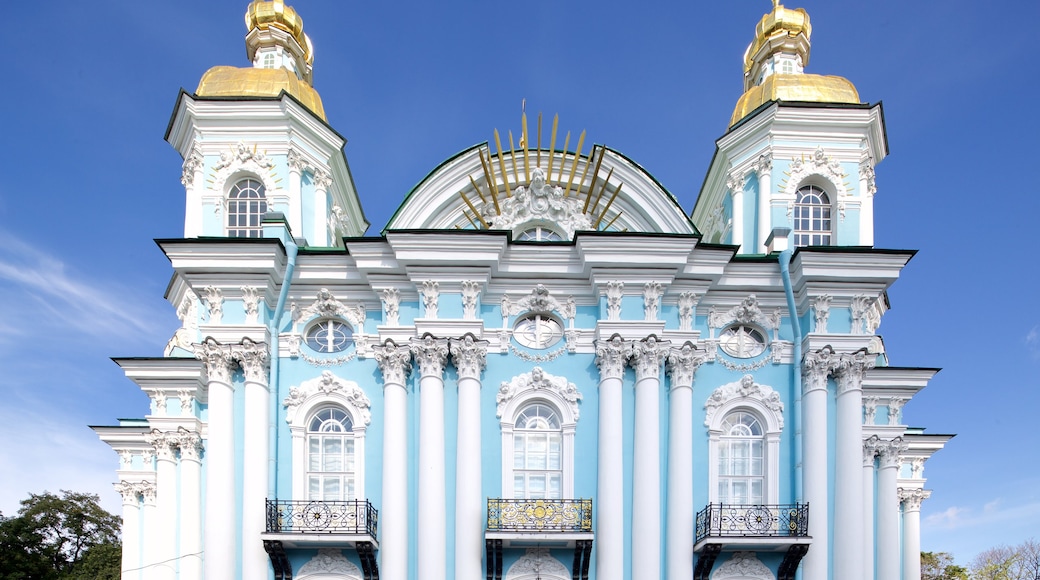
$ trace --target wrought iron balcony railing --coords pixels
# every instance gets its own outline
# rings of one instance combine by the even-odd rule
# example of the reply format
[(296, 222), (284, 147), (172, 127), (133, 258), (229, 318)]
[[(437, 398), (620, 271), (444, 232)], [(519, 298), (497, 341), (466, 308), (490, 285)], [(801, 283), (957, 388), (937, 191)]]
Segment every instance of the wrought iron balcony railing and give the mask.
[(592, 532), (592, 499), (512, 499), (488, 498), (487, 513), (487, 530), (495, 532), (523, 532), (546, 533), (573, 532)]
[(696, 516), (696, 542), (712, 537), (807, 537), (808, 519), (808, 504), (764, 505), (709, 504)]
[(335, 501), (301, 500), (296, 501), (266, 500), (267, 518), (267, 533), (344, 534), (377, 536), (378, 512), (368, 500)]

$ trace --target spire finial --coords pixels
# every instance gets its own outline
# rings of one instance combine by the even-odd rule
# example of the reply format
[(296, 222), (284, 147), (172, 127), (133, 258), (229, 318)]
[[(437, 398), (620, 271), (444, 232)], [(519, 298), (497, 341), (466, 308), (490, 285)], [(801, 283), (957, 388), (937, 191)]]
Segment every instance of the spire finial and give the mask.
[(772, 0), (773, 6), (774, 11), (779, 8), (780, 4), (780, 1), (778, 0)]

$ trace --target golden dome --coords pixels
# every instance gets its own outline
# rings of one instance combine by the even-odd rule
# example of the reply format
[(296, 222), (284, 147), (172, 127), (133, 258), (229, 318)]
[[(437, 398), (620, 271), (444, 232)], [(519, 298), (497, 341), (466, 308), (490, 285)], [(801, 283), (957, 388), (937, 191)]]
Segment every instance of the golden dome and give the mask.
[(807, 13), (803, 8), (789, 9), (775, 2), (773, 11), (763, 16), (756, 27), (755, 39), (749, 47), (745, 55), (745, 72), (750, 71), (754, 63), (753, 59), (757, 52), (772, 39), (779, 36), (795, 37), (804, 33), (806, 41), (810, 40), (812, 27)]
[(841, 76), (826, 76), (810, 74), (772, 74), (764, 79), (760, 85), (753, 86), (740, 97), (731, 118), (730, 127), (763, 104), (774, 100), (837, 103), (860, 103), (858, 92), (851, 82)]
[(305, 51), (305, 59), (308, 64), (313, 64), (314, 57), (313, 48), (308, 37), (303, 31), (303, 20), (291, 6), (286, 6), (282, 0), (254, 0), (249, 6), (245, 14), (245, 21), (247, 32), (257, 28), (265, 31), (271, 27), (279, 29), (291, 35)]
[(306, 82), (298, 78), (295, 73), (286, 69), (240, 68), (228, 66), (218, 66), (210, 69), (203, 75), (195, 94), (201, 97), (223, 96), (242, 97), (278, 97), (284, 91), (295, 98), (317, 116), (327, 121), (320, 96), (316, 90)]

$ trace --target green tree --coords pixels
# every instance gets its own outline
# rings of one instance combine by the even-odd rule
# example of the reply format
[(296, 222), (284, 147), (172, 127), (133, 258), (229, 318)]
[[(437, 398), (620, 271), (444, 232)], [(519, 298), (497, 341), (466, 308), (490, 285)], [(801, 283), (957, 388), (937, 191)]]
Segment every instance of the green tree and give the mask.
[(120, 566), (119, 518), (100, 507), (98, 495), (62, 490), (58, 496), (49, 492), (31, 495), (23, 501), (16, 517), (0, 517), (0, 580), (70, 580), (119, 578)]
[(922, 552), (921, 557), (921, 576), (922, 580), (969, 580), (966, 568), (954, 564), (953, 556), (949, 553), (945, 552)]

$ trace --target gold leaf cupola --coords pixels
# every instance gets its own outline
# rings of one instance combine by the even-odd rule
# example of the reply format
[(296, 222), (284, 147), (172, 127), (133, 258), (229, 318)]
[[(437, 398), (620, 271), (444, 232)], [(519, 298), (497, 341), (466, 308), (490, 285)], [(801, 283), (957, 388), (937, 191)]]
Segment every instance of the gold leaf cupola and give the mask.
[(810, 40), (812, 29), (808, 13), (802, 8), (788, 9), (775, 0), (772, 12), (763, 16), (756, 27), (755, 38), (744, 54), (744, 93), (739, 100), (732, 115), (730, 125), (734, 125), (763, 104), (773, 101), (788, 101), (842, 103), (860, 103), (859, 96), (853, 84), (843, 77), (808, 74), (804, 73), (804, 67), (808, 64), (810, 52)]
[(213, 67), (204, 74), (196, 91), (197, 96), (246, 97), (278, 97), (283, 91), (292, 96), (320, 118), (326, 120), (320, 96), (312, 86), (314, 51), (310, 40), (303, 30), (303, 20), (296, 11), (281, 0), (253, 0), (245, 13), (247, 55), (254, 65), (250, 68), (223, 66)]

